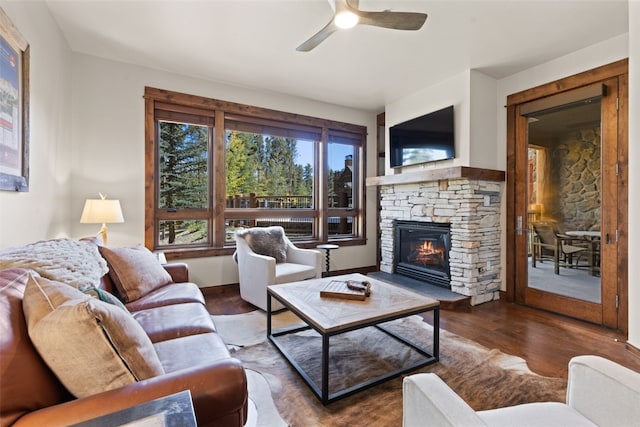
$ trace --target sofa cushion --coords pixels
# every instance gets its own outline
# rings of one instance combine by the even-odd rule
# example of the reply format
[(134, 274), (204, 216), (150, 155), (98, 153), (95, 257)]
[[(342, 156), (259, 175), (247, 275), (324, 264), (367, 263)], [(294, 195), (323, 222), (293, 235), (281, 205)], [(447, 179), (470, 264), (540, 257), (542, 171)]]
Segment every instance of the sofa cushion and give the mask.
[(129, 313), (114, 305), (102, 302), (62, 283), (31, 275), (26, 286), (23, 302), (24, 311), (31, 340), (41, 356), (68, 390), (77, 397), (83, 397), (123, 386), (165, 373), (150, 340), (142, 328)]
[(258, 254), (268, 256), (275, 258), (276, 263), (281, 263), (286, 262), (287, 254), (287, 243), (284, 237), (284, 229), (280, 226), (274, 226), (270, 227), (256, 227), (248, 229), (238, 230), (237, 235), (245, 239), (252, 251)]
[(216, 361), (230, 358), (229, 350), (218, 333), (206, 333), (204, 334), (192, 335), (161, 342), (154, 343), (154, 347), (162, 363), (163, 367), (167, 373), (189, 368), (195, 366), (209, 364)]
[(140, 310), (132, 313), (133, 317), (142, 327), (149, 338), (153, 343), (185, 336), (204, 333), (216, 332), (214, 324), (209, 313), (204, 305), (199, 303), (185, 303), (158, 307), (150, 309)]
[(131, 312), (163, 306), (171, 305), (194, 302), (205, 304), (205, 300), (200, 288), (195, 284), (188, 281), (183, 283), (174, 283), (155, 289), (137, 300), (127, 303), (126, 306)]
[(163, 268), (154, 254), (142, 245), (125, 248), (111, 248), (100, 246), (100, 252), (107, 261), (109, 268), (109, 274), (120, 294), (120, 296), (124, 302), (134, 301), (154, 290), (162, 286), (172, 283), (172, 279), (168, 272)]
[(29, 271), (24, 269), (8, 269), (0, 271), (0, 363), (0, 426), (9, 426), (26, 413), (63, 402), (71, 398), (55, 376), (40, 356), (29, 338), (22, 306), (23, 295), (29, 276)]

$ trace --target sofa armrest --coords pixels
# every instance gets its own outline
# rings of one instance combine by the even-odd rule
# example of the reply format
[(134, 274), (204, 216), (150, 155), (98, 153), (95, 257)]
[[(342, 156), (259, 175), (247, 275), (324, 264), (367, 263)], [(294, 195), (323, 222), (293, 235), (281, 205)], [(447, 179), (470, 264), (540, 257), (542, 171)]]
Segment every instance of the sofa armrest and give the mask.
[(567, 404), (597, 425), (605, 426), (610, 425), (622, 426), (627, 425), (636, 425), (640, 419), (640, 373), (634, 371), (604, 358), (596, 356), (578, 356), (571, 359), (569, 363), (569, 370), (567, 392)]
[(180, 283), (189, 282), (189, 271), (187, 263), (172, 263), (170, 264), (164, 264), (163, 266), (165, 270), (169, 273), (172, 278), (174, 283)]
[(421, 427), (426, 425), (443, 426), (487, 426), (470, 406), (451, 389), (435, 374), (425, 373), (427, 374), (416, 374), (403, 378), (403, 427)]
[(210, 365), (203, 365), (170, 373), (138, 382), (134, 384), (87, 397), (74, 400), (32, 412), (19, 419), (13, 426), (17, 427), (34, 426), (67, 426), (131, 407), (184, 390), (190, 390), (196, 415), (198, 426), (242, 426), (246, 420), (248, 404), (246, 375), (238, 359), (229, 358)]

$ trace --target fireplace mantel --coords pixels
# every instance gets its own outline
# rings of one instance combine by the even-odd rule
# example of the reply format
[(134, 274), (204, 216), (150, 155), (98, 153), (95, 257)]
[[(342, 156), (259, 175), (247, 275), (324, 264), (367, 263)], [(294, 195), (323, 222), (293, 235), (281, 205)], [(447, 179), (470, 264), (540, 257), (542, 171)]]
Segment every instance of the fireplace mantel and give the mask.
[(399, 184), (405, 184), (443, 180), (447, 179), (466, 178), (475, 180), (496, 181), (505, 181), (505, 172), (497, 170), (476, 168), (461, 166), (447, 168), (409, 172), (392, 175), (370, 177), (366, 179), (366, 186), (379, 186)]

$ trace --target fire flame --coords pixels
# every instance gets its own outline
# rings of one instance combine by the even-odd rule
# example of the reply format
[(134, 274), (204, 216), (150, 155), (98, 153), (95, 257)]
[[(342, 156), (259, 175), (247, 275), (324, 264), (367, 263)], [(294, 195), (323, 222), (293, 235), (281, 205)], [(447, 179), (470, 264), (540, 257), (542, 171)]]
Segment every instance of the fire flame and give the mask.
[(434, 245), (432, 241), (425, 241), (418, 245), (414, 246), (414, 256), (412, 257), (416, 263), (425, 264), (439, 264), (445, 257), (444, 247), (438, 245)]

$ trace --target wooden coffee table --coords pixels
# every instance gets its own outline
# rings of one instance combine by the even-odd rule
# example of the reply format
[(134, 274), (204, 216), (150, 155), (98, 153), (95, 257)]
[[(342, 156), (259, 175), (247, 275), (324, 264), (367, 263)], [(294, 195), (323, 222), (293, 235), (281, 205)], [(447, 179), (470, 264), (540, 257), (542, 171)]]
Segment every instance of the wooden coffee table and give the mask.
[[(267, 335), (269, 339), (305, 381), (324, 405), (423, 366), (436, 362), (439, 358), (439, 301), (405, 289), (359, 274), (344, 275), (269, 286), (267, 291)], [(330, 337), (371, 326), (373, 326), (394, 338), (402, 345), (412, 347), (421, 357), (417, 362), (339, 391), (330, 392), (329, 377)], [(322, 337), (321, 374), (321, 385), (317, 384), (279, 341), (279, 337), (309, 329), (315, 330)], [(433, 340), (431, 352), (392, 332), (379, 324), (433, 310)], [(371, 284), (371, 296), (362, 301), (321, 297), (320, 292), (331, 280), (344, 280), (367, 281)], [(272, 333), (271, 297), (275, 298), (304, 322), (307, 326), (291, 328)]]

